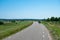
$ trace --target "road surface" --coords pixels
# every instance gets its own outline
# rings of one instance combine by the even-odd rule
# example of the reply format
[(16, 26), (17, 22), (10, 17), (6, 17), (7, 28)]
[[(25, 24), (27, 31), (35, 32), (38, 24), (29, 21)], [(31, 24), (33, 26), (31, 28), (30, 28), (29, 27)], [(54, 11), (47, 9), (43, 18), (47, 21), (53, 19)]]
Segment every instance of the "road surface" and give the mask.
[(47, 29), (43, 24), (39, 24), (38, 22), (33, 22), (33, 24), (27, 28), (19, 32), (8, 37), (2, 40), (52, 40), (50, 35)]

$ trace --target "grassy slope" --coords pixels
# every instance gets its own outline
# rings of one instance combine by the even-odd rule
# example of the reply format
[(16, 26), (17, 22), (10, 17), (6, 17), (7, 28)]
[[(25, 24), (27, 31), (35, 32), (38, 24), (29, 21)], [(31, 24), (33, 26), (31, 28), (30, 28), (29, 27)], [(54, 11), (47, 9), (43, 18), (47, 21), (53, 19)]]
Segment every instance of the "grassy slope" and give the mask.
[(20, 31), (25, 28), (32, 24), (32, 21), (24, 21), (20, 22), (16, 23), (18, 24), (14, 23), (10, 23), (2, 25), (0, 25), (0, 39), (1, 39), (10, 35), (17, 32), (18, 31)]
[(50, 31), (51, 34), (53, 38), (53, 40), (60, 40), (60, 23), (58, 22), (42, 22)]

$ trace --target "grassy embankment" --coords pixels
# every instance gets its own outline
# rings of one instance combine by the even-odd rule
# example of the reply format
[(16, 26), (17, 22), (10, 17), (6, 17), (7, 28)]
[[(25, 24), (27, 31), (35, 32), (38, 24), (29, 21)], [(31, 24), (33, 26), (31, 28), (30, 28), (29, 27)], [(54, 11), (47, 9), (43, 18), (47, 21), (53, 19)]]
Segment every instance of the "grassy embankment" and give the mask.
[(13, 23), (8, 23), (1, 25), (0, 26), (0, 40), (3, 38), (4, 38), (12, 34), (22, 30), (23, 29), (27, 27), (32, 24), (32, 21), (21, 21), (23, 22)]
[(48, 29), (50, 32), (52, 36), (52, 39), (55, 40), (60, 40), (60, 22), (49, 22), (43, 21), (45, 22), (42, 22)]

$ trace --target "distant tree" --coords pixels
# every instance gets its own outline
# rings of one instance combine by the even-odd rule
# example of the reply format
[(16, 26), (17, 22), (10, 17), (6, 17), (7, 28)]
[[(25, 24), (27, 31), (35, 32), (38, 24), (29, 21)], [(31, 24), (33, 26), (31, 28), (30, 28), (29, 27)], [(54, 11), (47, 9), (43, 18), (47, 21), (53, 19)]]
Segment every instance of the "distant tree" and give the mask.
[(49, 17), (47, 20), (48, 21), (50, 21)]
[(54, 20), (54, 21), (58, 21), (58, 20), (57, 16)]
[(60, 22), (60, 17), (58, 19)]
[(14, 20), (10, 21), (15, 23), (17, 21)]
[(4, 24), (1, 20), (0, 22), (0, 25)]
[(51, 17), (50, 20), (53, 21), (56, 19), (53, 17)]

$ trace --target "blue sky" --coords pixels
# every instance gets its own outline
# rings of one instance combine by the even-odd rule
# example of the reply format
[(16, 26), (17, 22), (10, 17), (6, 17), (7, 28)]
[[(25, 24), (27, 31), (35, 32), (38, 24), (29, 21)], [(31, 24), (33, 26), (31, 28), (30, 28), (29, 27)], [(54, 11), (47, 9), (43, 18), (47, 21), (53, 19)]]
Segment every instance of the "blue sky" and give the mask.
[(60, 17), (60, 0), (0, 0), (0, 18), (9, 19), (40, 19), (47, 18), (52, 16), (56, 17)]

